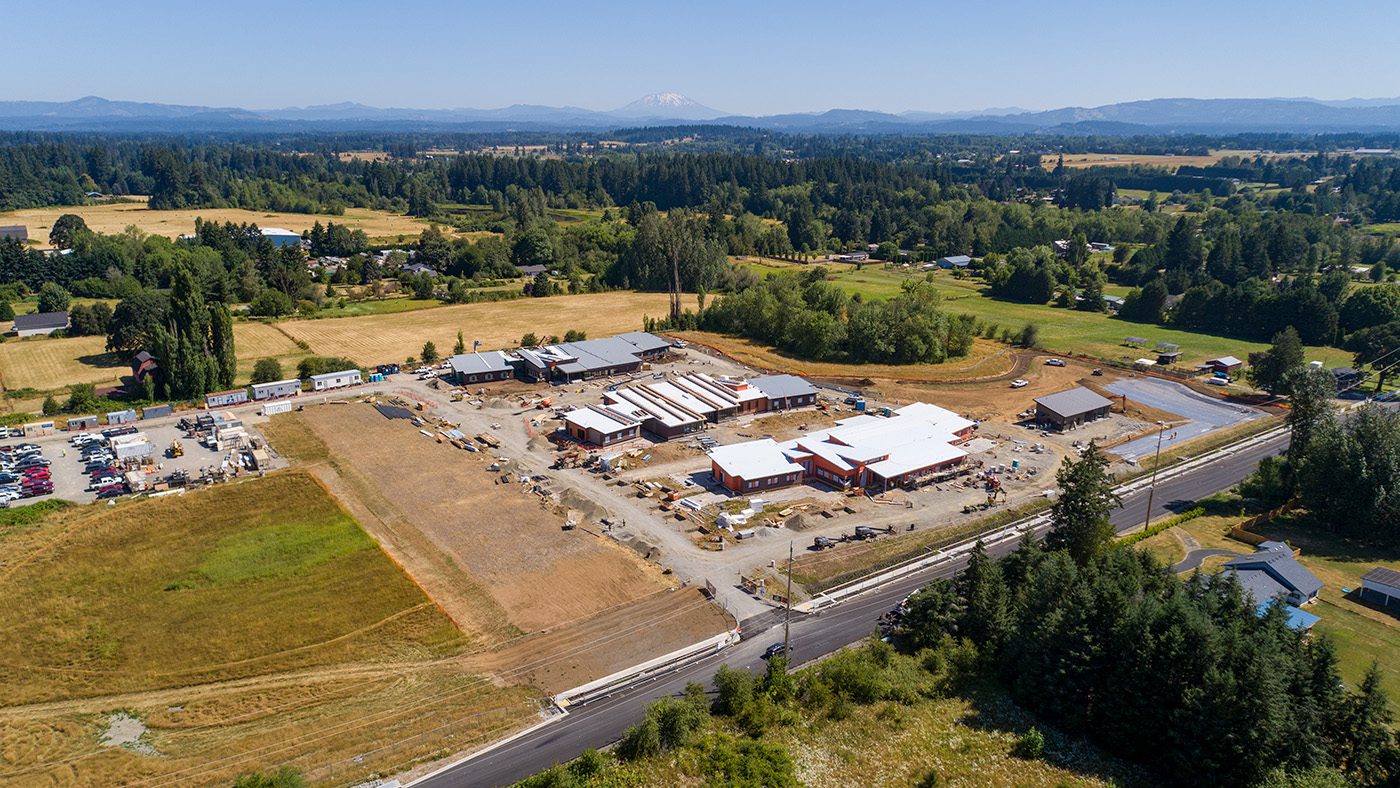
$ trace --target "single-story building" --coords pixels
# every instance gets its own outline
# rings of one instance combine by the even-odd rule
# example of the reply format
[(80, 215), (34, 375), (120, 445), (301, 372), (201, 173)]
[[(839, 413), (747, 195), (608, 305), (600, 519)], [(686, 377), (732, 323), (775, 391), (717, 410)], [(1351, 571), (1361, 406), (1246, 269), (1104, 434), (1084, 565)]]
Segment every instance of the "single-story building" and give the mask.
[(1124, 298), (1120, 296), (1106, 294), (1102, 296), (1108, 310), (1112, 313), (1116, 313), (1120, 311), (1125, 302)]
[(425, 264), (419, 263), (407, 263), (400, 268), (402, 272), (418, 275), (425, 275), (432, 278), (436, 278), (439, 274), (437, 270)]
[(286, 229), (273, 227), (260, 228), (261, 235), (266, 238), (279, 248), (296, 245), (302, 243), (303, 239), (300, 234)]
[(249, 398), (247, 389), (240, 388), (219, 392), (205, 394), (205, 408), (214, 408), (231, 406), (247, 402)]
[(0, 227), (0, 240), (14, 240), (22, 242), (28, 240), (27, 225), (5, 225)]
[(1334, 378), (1335, 384), (1338, 391), (1353, 388), (1359, 385), (1365, 378), (1365, 373), (1349, 367), (1339, 367), (1329, 370)]
[(360, 369), (351, 369), (341, 371), (329, 372), (311, 376), (313, 391), (321, 391), (363, 384), (363, 378)]
[(61, 312), (34, 313), (16, 316), (12, 324), (17, 336), (22, 337), (51, 334), (55, 331), (67, 329), (69, 325), (69, 317), (67, 311)]
[(577, 441), (600, 446), (606, 446), (640, 437), (641, 422), (626, 415), (606, 407), (590, 405), (570, 411), (563, 416), (566, 432)]
[(604, 394), (604, 403), (608, 409), (637, 421), (647, 431), (662, 438), (669, 439), (701, 430), (710, 421), (714, 408), (707, 408), (703, 402), (673, 386), (668, 381), (660, 384), (648, 384), (620, 387)]
[(952, 269), (965, 268), (969, 266), (971, 262), (971, 258), (966, 255), (953, 255), (940, 258), (936, 261), (938, 267), (946, 269)]
[(756, 377), (749, 380), (749, 384), (765, 394), (768, 399), (768, 410), (776, 411), (815, 405), (817, 393), (815, 388), (802, 378), (788, 374), (773, 375)]
[(1242, 368), (1244, 362), (1237, 358), (1232, 356), (1227, 356), (1207, 360), (1202, 366), (1214, 372), (1220, 372), (1228, 375), (1237, 371)]
[(868, 252), (851, 252), (849, 253), (836, 254), (831, 257), (834, 262), (842, 262), (856, 264), (868, 262), (870, 256)]
[(534, 277), (541, 273), (547, 273), (549, 269), (544, 265), (528, 265), (524, 266), (514, 266), (521, 277)]
[(1400, 608), (1400, 572), (1382, 567), (1376, 567), (1363, 575), (1360, 593), (1363, 600), (1368, 601), (1386, 608), (1395, 607)]
[[(662, 354), (669, 343), (645, 332), (633, 332), (623, 336), (617, 336), (529, 348), (522, 348), (516, 352), (521, 361), (520, 373), (526, 380), (557, 382), (573, 382), (586, 379), (635, 372), (641, 368), (644, 353), (651, 357)], [(644, 341), (643, 336), (651, 338)]]
[(67, 421), (67, 430), (74, 431), (93, 429), (97, 427), (99, 423), (99, 418), (95, 415), (69, 417)]
[(1036, 409), (1036, 424), (1044, 426), (1049, 426), (1062, 431), (1109, 416), (1112, 401), (1084, 387), (1076, 387), (1035, 399)]
[(463, 385), (511, 379), (515, 374), (515, 365), (508, 355), (500, 351), (491, 351), (484, 353), (476, 352), (454, 355), (449, 360), (453, 378), (458, 385)]
[(1265, 541), (1259, 545), (1255, 553), (1230, 560), (1224, 566), (1225, 570), (1234, 572), (1240, 583), (1256, 603), (1266, 603), (1277, 597), (1282, 597), (1290, 605), (1298, 606), (1315, 600), (1323, 584), (1296, 560), (1292, 549), (1284, 543), (1275, 541)]
[(141, 412), (141, 416), (142, 420), (168, 416), (173, 414), (173, 406), (168, 404), (150, 406), (143, 408)]
[(802, 480), (806, 472), (803, 466), (791, 460), (772, 439), (764, 439), (717, 447), (708, 452), (712, 463), (711, 474), (714, 480), (732, 492), (739, 494), (795, 484)]
[(137, 412), (133, 409), (127, 409), (118, 411), (109, 412), (105, 414), (107, 424), (114, 425), (132, 423), (138, 420)]
[(143, 382), (145, 378), (151, 374), (157, 369), (158, 365), (152, 354), (144, 350), (136, 353), (131, 362), (132, 378), (138, 383)]
[(296, 378), (277, 381), (251, 384), (252, 400), (259, 401), (298, 396), (302, 389), (302, 381)]

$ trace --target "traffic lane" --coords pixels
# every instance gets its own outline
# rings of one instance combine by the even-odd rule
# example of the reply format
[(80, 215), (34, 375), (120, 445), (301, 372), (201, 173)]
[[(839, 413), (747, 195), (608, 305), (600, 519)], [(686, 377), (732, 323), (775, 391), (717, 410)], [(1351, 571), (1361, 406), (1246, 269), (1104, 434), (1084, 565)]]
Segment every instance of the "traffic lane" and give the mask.
[[(1153, 496), (1152, 518), (1178, 513), (1190, 504), (1201, 498), (1233, 487), (1252, 473), (1261, 459), (1285, 451), (1288, 445), (1287, 435), (1279, 437), (1208, 464), (1198, 470), (1159, 483)], [(1111, 522), (1120, 531), (1142, 524), (1146, 518), (1147, 489), (1142, 489), (1123, 497), (1122, 506), (1111, 515)]]

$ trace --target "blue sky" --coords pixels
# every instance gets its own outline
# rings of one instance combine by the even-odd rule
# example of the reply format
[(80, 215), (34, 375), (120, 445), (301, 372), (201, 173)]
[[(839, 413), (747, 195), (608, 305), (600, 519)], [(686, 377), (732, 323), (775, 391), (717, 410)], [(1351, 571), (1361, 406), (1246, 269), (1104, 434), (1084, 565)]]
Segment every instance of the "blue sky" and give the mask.
[(236, 3), (86, 0), (5, 0), (5, 66), (0, 99), (66, 100), (92, 94), (117, 99), (260, 108), (356, 101), (382, 107), (493, 107), (522, 103), (613, 109), (645, 94), (672, 89), (719, 110), (749, 114), (847, 108), (948, 111), (1012, 105), (1036, 109), (1161, 97), (1400, 96), (1400, 49), (1393, 40), (1400, 23), (1400, 3), (1186, 0), (1171, 3), (1055, 1), (1031, 2), (688, 2), (448, 2), (444, 0), (240, 0)]

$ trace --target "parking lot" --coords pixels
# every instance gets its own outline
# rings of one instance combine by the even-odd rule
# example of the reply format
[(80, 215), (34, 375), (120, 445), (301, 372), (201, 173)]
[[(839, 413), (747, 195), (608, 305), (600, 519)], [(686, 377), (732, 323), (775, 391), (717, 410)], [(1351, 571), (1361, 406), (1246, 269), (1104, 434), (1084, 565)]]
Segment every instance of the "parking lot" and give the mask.
[[(1116, 380), (1105, 387), (1111, 391), (1152, 407), (1178, 415), (1188, 421), (1165, 430), (1161, 445), (1164, 449), (1202, 436), (1214, 431), (1264, 416), (1260, 411), (1208, 397), (1180, 384), (1153, 378)], [(1154, 453), (1157, 448), (1158, 437), (1155, 433), (1115, 447), (1111, 451), (1125, 459), (1135, 459)]]

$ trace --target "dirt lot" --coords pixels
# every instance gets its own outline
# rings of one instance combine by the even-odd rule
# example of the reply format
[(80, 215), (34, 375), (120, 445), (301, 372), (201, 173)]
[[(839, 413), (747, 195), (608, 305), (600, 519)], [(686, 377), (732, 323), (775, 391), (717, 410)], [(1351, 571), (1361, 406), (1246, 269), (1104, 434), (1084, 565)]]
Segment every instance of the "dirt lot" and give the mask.
[(425, 438), (407, 421), (386, 419), (367, 404), (310, 408), (300, 416), (326, 444), (332, 454), (355, 466), (399, 513), (481, 584), (513, 625), (530, 633), (577, 621), (649, 595), (667, 586), (658, 568), (608, 540), (598, 538), (583, 528), (563, 532), (567, 511), (543, 502), (516, 483), (497, 484), (498, 474), (485, 470), (494, 459), (486, 453), (469, 453)]

